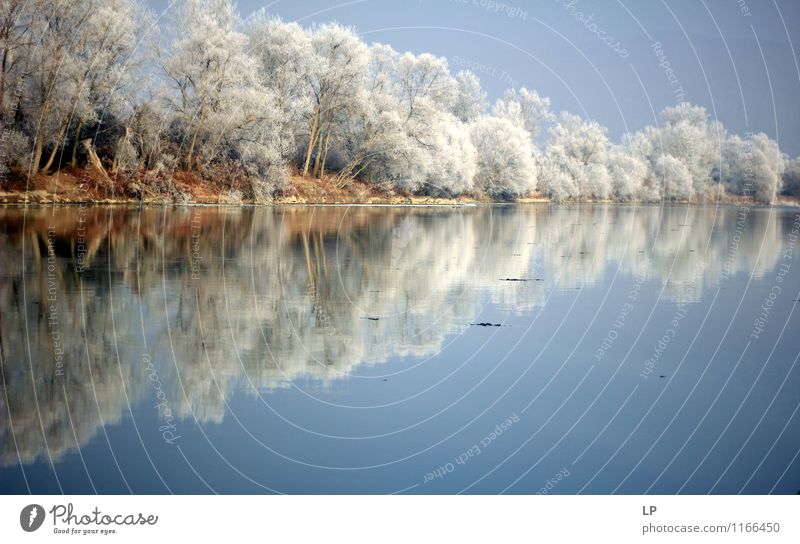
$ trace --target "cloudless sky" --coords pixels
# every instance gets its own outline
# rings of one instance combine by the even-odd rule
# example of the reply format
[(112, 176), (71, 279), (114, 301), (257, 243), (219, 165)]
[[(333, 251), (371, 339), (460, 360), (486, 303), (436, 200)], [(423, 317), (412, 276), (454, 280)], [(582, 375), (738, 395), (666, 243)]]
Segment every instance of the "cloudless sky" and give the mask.
[[(307, 26), (332, 21), (355, 27), (366, 42), (386, 42), (399, 51), (428, 52), (449, 58), (452, 72), (468, 67), (478, 74), (492, 100), (510, 86), (524, 85), (550, 97), (555, 111), (566, 110), (589, 117), (608, 127), (613, 138), (656, 122), (658, 111), (683, 99), (704, 107), (732, 133), (763, 132), (778, 140), (781, 148), (792, 156), (800, 155), (800, 71), (794, 48), (799, 46), (800, 0), (490, 0), (274, 0), (238, 0), (238, 11), (245, 17), (262, 7), (284, 19)], [(169, 9), (170, 0), (149, 0), (158, 14)], [(672, 82), (665, 68), (667, 61), (672, 71)]]

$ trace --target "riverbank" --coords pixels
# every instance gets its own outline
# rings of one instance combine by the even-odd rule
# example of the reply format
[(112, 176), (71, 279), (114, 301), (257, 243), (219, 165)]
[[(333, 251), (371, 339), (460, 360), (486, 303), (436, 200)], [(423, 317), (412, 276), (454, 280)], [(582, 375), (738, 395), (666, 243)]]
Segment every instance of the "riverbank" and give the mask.
[(249, 198), (240, 191), (217, 181), (205, 180), (195, 175), (183, 172), (176, 173), (171, 179), (145, 183), (140, 180), (108, 180), (82, 169), (66, 169), (51, 175), (37, 174), (29, 179), (21, 175), (11, 176), (0, 183), (0, 204), (151, 204), (158, 205), (185, 204), (230, 205), (337, 204), (394, 205), (450, 205), (470, 203), (490, 203), (491, 199), (481, 195), (447, 198), (406, 194), (372, 185), (359, 180), (348, 180), (342, 185), (334, 176), (321, 179), (290, 176), (283, 188), (270, 197), (258, 199)]
[[(160, 180), (156, 183), (144, 183), (140, 180), (113, 180), (102, 178), (88, 169), (64, 169), (52, 175), (37, 174), (29, 179), (22, 175), (13, 175), (0, 182), (0, 204), (18, 205), (23, 204), (47, 205), (58, 204), (87, 204), (210, 205), (357, 205), (425, 206), (477, 204), (489, 204), (495, 202), (486, 195), (464, 195), (453, 198), (435, 197), (402, 193), (354, 179), (341, 183), (333, 176), (321, 179), (290, 176), (283, 188), (270, 197), (256, 200), (244, 196), (242, 192), (217, 181), (206, 180), (186, 172), (178, 172), (168, 180)], [(722, 192), (713, 202), (735, 205), (754, 202), (743, 197)], [(514, 199), (515, 203), (549, 203), (549, 198), (541, 195), (531, 195)], [(788, 206), (800, 206), (800, 199), (793, 197), (779, 197), (774, 204)], [(609, 200), (594, 203), (613, 203)]]

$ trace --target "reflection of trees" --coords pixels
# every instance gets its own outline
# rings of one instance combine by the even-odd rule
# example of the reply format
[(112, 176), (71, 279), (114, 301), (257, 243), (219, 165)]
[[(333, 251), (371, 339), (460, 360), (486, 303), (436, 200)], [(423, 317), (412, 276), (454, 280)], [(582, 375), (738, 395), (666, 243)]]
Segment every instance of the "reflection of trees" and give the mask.
[[(627, 279), (647, 267), (648, 278), (663, 281), (667, 297), (676, 300), (686, 296), (685, 286), (695, 278), (699, 290), (720, 284), (728, 260), (730, 276), (738, 272), (764, 274), (775, 267), (785, 226), (765, 209), (751, 210), (737, 231), (737, 209), (636, 208), (620, 206), (532, 207), (519, 206), (448, 209), (346, 208), (120, 210), (116, 209), (0, 210), (0, 258), (5, 265), (0, 290), (0, 351), (3, 369), (0, 464), (16, 463), (15, 443), (25, 463), (43, 456), (47, 446), (55, 459), (96, 435), (102, 423), (118, 422), (130, 404), (155, 398), (141, 357), (151, 355), (172, 411), (182, 418), (193, 414), (202, 422), (222, 421), (225, 400), (236, 390), (283, 388), (300, 377), (326, 382), (344, 377), (359, 365), (378, 364), (393, 356), (424, 357), (440, 349), (447, 335), (468, 325), (486, 301), (519, 311), (540, 305), (551, 289), (572, 289), (607, 280), (618, 266)], [(47, 252), (58, 256), (54, 275), (58, 324), (64, 351), (64, 376), (56, 376), (52, 332), (48, 325)], [(198, 277), (191, 277), (195, 242), (201, 258)], [(78, 273), (81, 227), (85, 271)], [(506, 283), (505, 277), (530, 280)]]

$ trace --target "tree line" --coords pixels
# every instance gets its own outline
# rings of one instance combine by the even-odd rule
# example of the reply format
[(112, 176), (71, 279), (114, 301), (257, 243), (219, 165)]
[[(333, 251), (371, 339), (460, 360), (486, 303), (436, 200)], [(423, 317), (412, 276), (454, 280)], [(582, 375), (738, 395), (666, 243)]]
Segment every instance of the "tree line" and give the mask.
[(550, 100), (525, 87), (511, 89), (491, 105), (476, 75), (468, 70), (452, 74), (446, 59), (429, 54), (399, 53), (386, 44), (366, 44), (353, 29), (333, 22), (306, 28), (260, 11), (243, 20), (229, 0), (184, 0), (162, 21), (138, 0), (3, 0), (0, 15), (0, 173), (50, 174), (65, 168), (90, 168), (102, 174), (112, 188), (134, 194), (175, 191), (171, 183), (177, 171), (226, 182), (232, 192), (257, 200), (269, 197), (284, 186), (290, 174), (331, 180), (341, 189), (356, 178), (386, 191), (441, 196), (481, 194), (500, 200), (538, 194), (554, 200), (677, 201), (715, 199), (725, 192), (772, 203), (778, 195), (800, 195), (800, 159), (789, 159), (766, 134), (731, 135), (700, 106), (683, 103), (664, 109), (657, 124), (612, 141), (605, 126), (573, 114), (552, 112)]

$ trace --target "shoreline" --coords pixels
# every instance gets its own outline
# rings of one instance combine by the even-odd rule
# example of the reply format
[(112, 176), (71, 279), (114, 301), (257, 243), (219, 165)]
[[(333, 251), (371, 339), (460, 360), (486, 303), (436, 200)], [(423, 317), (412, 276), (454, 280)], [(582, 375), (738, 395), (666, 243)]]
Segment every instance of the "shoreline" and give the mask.
[(569, 200), (557, 202), (541, 195), (532, 195), (505, 200), (494, 200), (483, 194), (454, 197), (439, 197), (402, 194), (352, 178), (345, 186), (337, 186), (332, 179), (308, 179), (295, 175), (289, 176), (283, 189), (273, 197), (255, 200), (232, 193), (222, 182), (181, 175), (173, 177), (171, 194), (148, 190), (140, 191), (138, 197), (125, 190), (130, 180), (117, 180), (111, 187), (102, 185), (87, 171), (63, 170), (54, 174), (33, 176), (28, 182), (21, 173), (0, 186), (0, 206), (63, 206), (76, 205), (106, 206), (155, 206), (168, 207), (193, 206), (238, 207), (334, 206), (347, 207), (357, 206), (372, 207), (459, 207), (514, 204), (542, 204), (581, 205), (612, 204), (630, 206), (725, 205), (800, 207), (800, 198), (779, 196), (772, 205), (749, 198), (720, 191), (701, 200), (663, 201)]
[(259, 202), (239, 202), (179, 201), (164, 199), (63, 199), (41, 198), (31, 199), (15, 194), (11, 200), (8, 194), (0, 193), (0, 208), (39, 207), (70, 207), (74, 206), (95, 207), (148, 207), (179, 208), (183, 207), (248, 208), (310, 207), (330, 208), (343, 207), (396, 208), (460, 208), (494, 206), (523, 205), (589, 206), (606, 205), (633, 207), (678, 207), (745, 206), (757, 208), (800, 208), (800, 201), (793, 199), (780, 199), (771, 204), (757, 201), (724, 199), (695, 202), (683, 201), (655, 202), (602, 200), (566, 201), (558, 202), (543, 198), (526, 198), (504, 201), (488, 201), (449, 199), (437, 199), (425, 197), (417, 197), (406, 199), (373, 199), (367, 202), (359, 201), (344, 202), (304, 201), (280, 198)]

